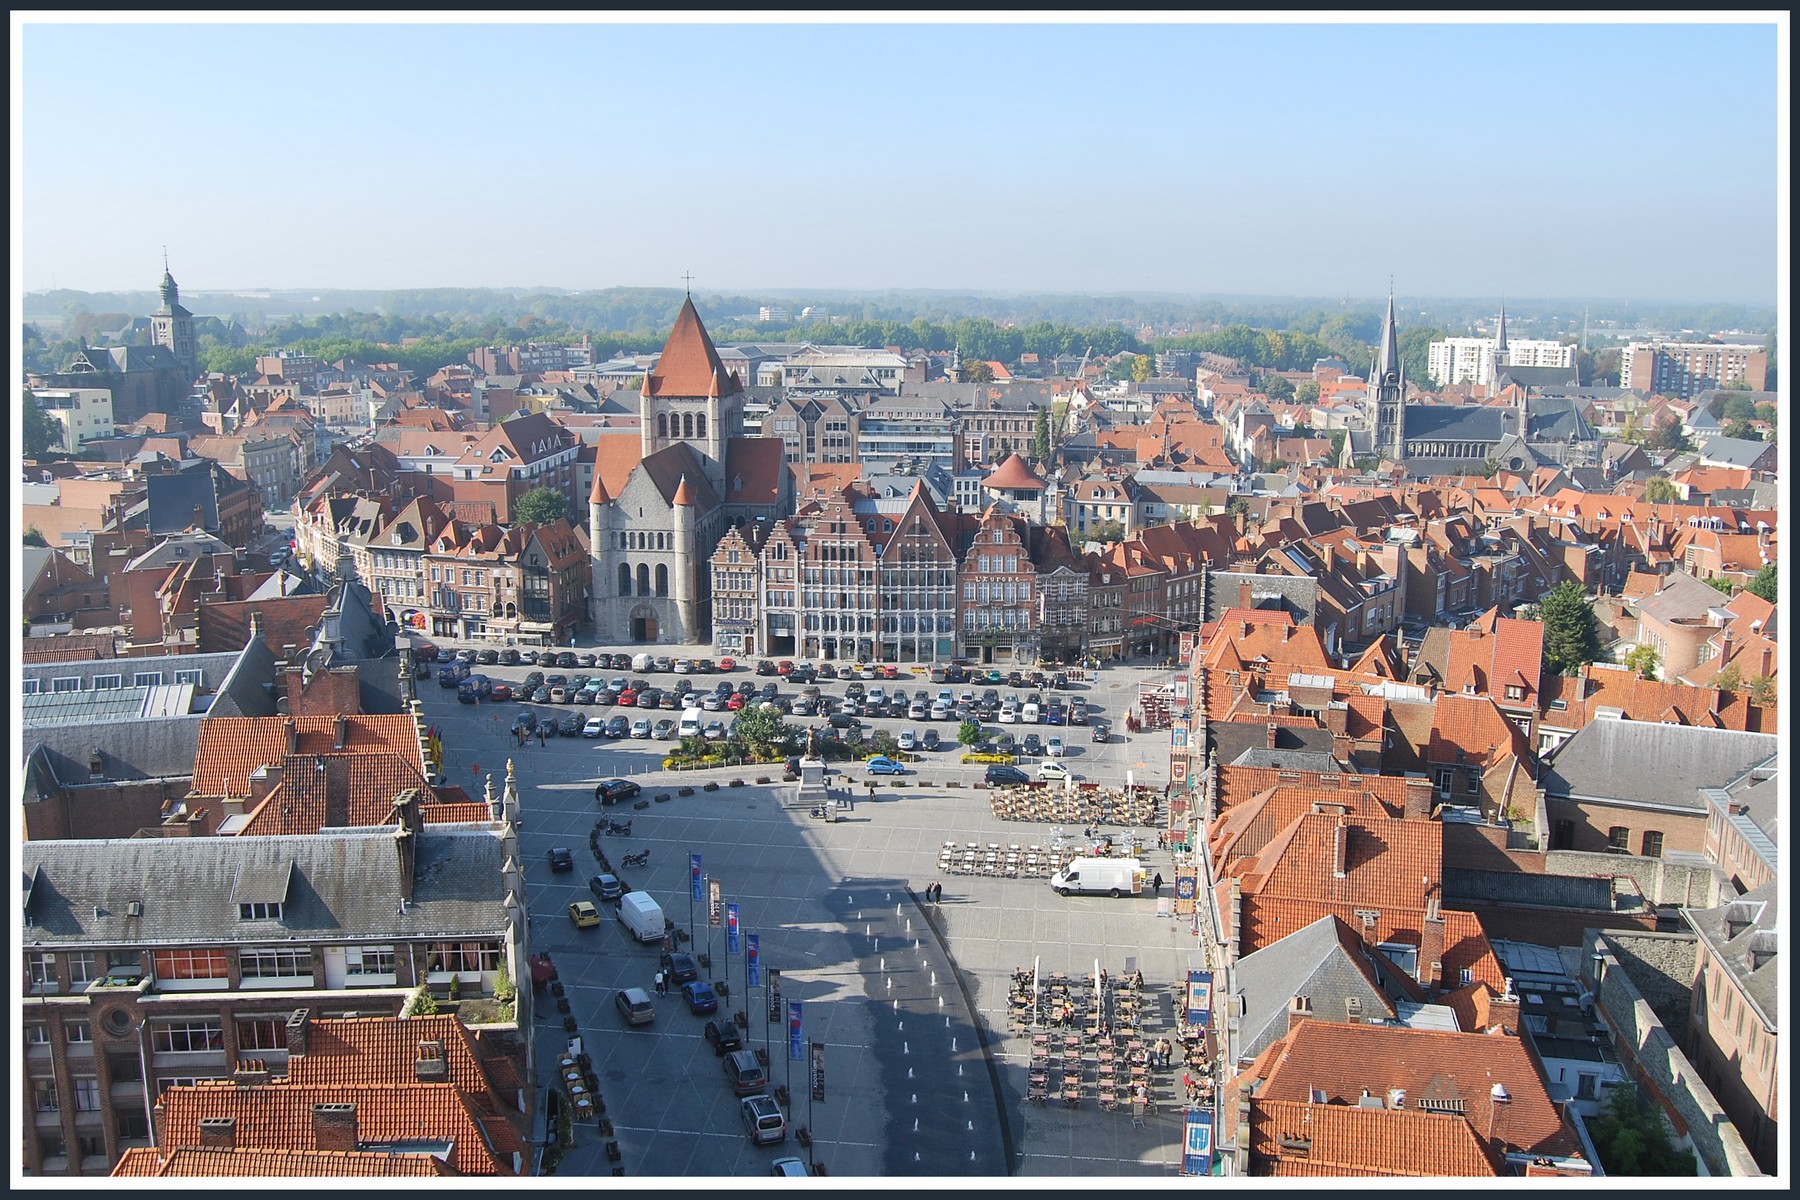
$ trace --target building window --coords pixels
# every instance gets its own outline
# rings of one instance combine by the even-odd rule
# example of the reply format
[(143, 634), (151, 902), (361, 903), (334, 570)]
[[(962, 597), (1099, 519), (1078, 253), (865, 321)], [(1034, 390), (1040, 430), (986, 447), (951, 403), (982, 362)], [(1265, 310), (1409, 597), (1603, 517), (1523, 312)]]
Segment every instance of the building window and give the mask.
[(173, 1021), (152, 1026), (152, 1046), (157, 1053), (200, 1053), (219, 1050), (223, 1048), (222, 1027), (219, 1019), (198, 1019)]
[(96, 977), (96, 956), (93, 952), (79, 951), (68, 953), (65, 957), (71, 984), (77, 986), (91, 983)]
[(127, 1108), (116, 1111), (115, 1117), (115, 1131), (119, 1141), (134, 1141), (147, 1140), (149, 1136), (149, 1126), (148, 1117), (141, 1108)]
[(154, 951), (153, 956), (154, 975), (160, 980), (225, 979), (229, 977), (229, 965), (226, 953), (221, 949), (170, 949)]
[(108, 1075), (113, 1084), (121, 1083), (141, 1082), (143, 1078), (142, 1061), (137, 1053), (121, 1053), (107, 1055)]
[(280, 902), (268, 903), (240, 903), (240, 920), (280, 920), (282, 916), (282, 906)]
[(38, 1138), (40, 1157), (47, 1169), (54, 1163), (56, 1169), (63, 1169), (66, 1165), (66, 1145), (61, 1135), (43, 1135)]
[(618, 595), (623, 596), (631, 596), (631, 570), (629, 564), (621, 563), (618, 568)]
[(1629, 837), (1630, 831), (1628, 827), (1616, 826), (1610, 828), (1608, 851), (1615, 853), (1629, 853)]
[(77, 677), (58, 677), (51, 680), (51, 693), (67, 693), (79, 691), (81, 686), (81, 679)]
[(472, 972), (497, 970), (500, 959), (499, 945), (495, 942), (451, 942), (437, 944), (432, 947), (427, 969), (431, 972)]
[(163, 674), (159, 671), (154, 672), (138, 672), (134, 674), (134, 686), (138, 687), (155, 686), (161, 686), (163, 681)]
[(40, 688), (38, 679), (26, 679), (21, 682), (22, 693), (28, 695), (39, 694)]
[(66, 1041), (71, 1045), (86, 1044), (91, 1044), (92, 1040), (91, 1022), (85, 1018), (78, 1019), (66, 1019), (63, 1026)]
[(48, 1045), (51, 1040), (47, 1023), (40, 1021), (27, 1022), (25, 1026), (25, 1040), (28, 1045)]
[(311, 952), (309, 948), (261, 947), (246, 949), (240, 952), (240, 964), (242, 977), (247, 980), (276, 978), (289, 979), (312, 976)]
[(100, 1110), (101, 1102), (99, 1082), (97, 1078), (88, 1077), (73, 1079), (75, 1107), (77, 1112), (95, 1112)]
[(286, 1031), (286, 1017), (258, 1017), (240, 1018), (234, 1023), (239, 1053), (246, 1051), (283, 1051), (287, 1050)]
[(94, 690), (108, 690), (117, 689), (123, 686), (121, 674), (105, 674), (93, 676), (92, 686)]
[(655, 575), (656, 596), (666, 598), (669, 594), (669, 577), (667, 564), (657, 564)]
[(31, 982), (31, 989), (35, 993), (60, 991), (55, 955), (50, 953), (36, 953), (28, 956), (28, 969)]
[(1659, 831), (1645, 831), (1642, 837), (1641, 848), (1641, 855), (1648, 857), (1661, 857), (1663, 846), (1663, 833)]
[(35, 1110), (39, 1112), (60, 1112), (55, 1078), (44, 1078), (33, 1080)]
[(346, 977), (373, 976), (392, 976), (396, 974), (396, 958), (394, 946), (380, 946), (350, 947), (346, 949)]

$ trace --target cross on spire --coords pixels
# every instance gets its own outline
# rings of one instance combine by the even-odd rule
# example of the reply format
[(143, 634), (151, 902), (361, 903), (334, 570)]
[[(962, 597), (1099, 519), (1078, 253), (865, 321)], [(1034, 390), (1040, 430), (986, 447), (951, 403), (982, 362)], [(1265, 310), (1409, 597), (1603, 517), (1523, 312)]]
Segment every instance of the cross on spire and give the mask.
[(691, 299), (691, 282), (692, 276), (690, 271), (682, 276), (686, 289), (687, 296)]

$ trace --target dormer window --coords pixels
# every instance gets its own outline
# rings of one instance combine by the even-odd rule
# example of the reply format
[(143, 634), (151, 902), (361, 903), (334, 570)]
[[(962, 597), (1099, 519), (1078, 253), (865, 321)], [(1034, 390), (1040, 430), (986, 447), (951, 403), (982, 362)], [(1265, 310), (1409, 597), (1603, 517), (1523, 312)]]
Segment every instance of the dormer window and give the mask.
[(281, 920), (283, 906), (281, 902), (240, 903), (240, 920)]

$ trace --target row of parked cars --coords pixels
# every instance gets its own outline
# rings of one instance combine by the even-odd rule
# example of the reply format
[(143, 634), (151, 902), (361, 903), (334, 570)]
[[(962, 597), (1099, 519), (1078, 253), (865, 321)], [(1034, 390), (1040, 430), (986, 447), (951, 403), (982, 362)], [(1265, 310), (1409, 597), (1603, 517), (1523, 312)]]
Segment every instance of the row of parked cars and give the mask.
[(577, 652), (569, 650), (518, 648), (466, 648), (447, 652), (431, 642), (413, 646), (414, 659), (423, 662), (460, 662), (472, 665), (524, 665), (569, 670), (584, 668), (689, 674), (731, 673), (736, 667), (735, 660), (727, 656), (716, 661), (710, 658), (676, 658), (639, 652)]
[[(826, 680), (892, 681), (906, 679), (919, 673), (893, 664), (854, 663), (842, 666), (826, 661), (817, 665), (785, 659), (773, 660), (763, 659), (754, 664), (754, 673), (760, 676), (778, 676), (802, 683)], [(984, 668), (953, 663), (929, 666), (923, 673), (931, 684), (983, 683), (1023, 688), (1066, 690), (1070, 684), (1065, 672), (1016, 669), (1004, 672), (997, 668)]]

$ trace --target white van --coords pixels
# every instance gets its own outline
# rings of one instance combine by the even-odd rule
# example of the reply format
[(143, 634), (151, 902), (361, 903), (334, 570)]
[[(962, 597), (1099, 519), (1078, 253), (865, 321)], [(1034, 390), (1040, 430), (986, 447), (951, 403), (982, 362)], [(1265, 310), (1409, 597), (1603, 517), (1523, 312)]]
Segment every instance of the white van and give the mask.
[(637, 940), (644, 943), (659, 942), (664, 938), (667, 926), (663, 912), (657, 902), (644, 891), (627, 892), (620, 898), (618, 910), (619, 919), (632, 933)]
[(684, 709), (678, 728), (678, 738), (698, 737), (702, 736), (702, 728), (699, 717), (702, 710), (697, 707)]
[(652, 670), (653, 656), (648, 653), (641, 652), (633, 655), (631, 668), (634, 672), (647, 673)]
[(1038, 704), (1031, 702), (1026, 702), (1020, 710), (1020, 719), (1022, 723), (1035, 724), (1040, 723), (1040, 708)]
[(1144, 886), (1144, 871), (1139, 860), (1132, 858), (1078, 858), (1072, 860), (1064, 870), (1053, 875), (1049, 881), (1051, 887), (1062, 896), (1074, 894), (1106, 894), (1115, 898), (1124, 894), (1141, 894)]

